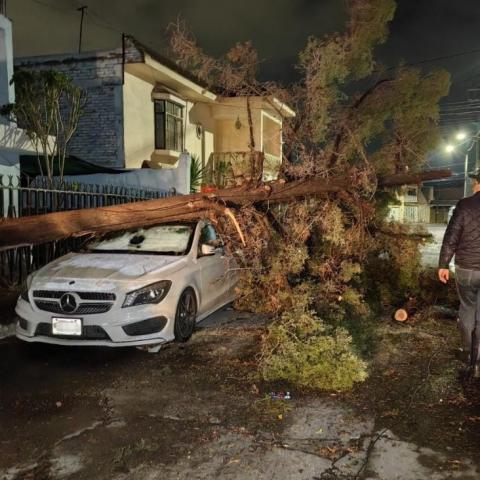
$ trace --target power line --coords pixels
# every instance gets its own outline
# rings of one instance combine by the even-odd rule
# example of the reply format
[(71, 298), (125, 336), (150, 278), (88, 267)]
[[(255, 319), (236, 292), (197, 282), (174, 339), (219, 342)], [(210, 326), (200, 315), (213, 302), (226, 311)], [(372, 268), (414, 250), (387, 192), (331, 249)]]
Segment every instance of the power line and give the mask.
[(462, 56), (480, 53), (480, 47), (475, 49), (462, 51), (443, 56), (433, 57), (410, 63), (407, 65), (412, 66), (419, 65), (438, 61), (450, 59), (455, 58)]
[(44, 7), (51, 8), (49, 9), (55, 10), (63, 14), (73, 15), (74, 13), (73, 8), (72, 10), (59, 7), (57, 5), (53, 5), (49, 3), (41, 1), (42, 0), (31, 0), (34, 2)]
[(450, 106), (448, 105), (456, 106), (454, 105), (471, 104), (480, 104), (480, 100), (476, 99), (470, 99), (472, 100), (468, 100), (453, 102), (445, 102), (441, 105)]
[(447, 107), (441, 107), (440, 110), (443, 111), (461, 111), (474, 109), (475, 110), (480, 108), (480, 104), (472, 104), (470, 105), (463, 105)]
[[(461, 51), (442, 56), (432, 57), (420, 60), (415, 62), (410, 62), (406, 64), (409, 66), (413, 66), (450, 59), (473, 54), (480, 53), (480, 48), (476, 48), (474, 49)], [(96, 12), (94, 12), (90, 7), (89, 10), (88, 15), (96, 18), (97, 23), (101, 23), (104, 27), (109, 29), (118, 33), (122, 33), (122, 31), (118, 29)], [(63, 13), (71, 14), (72, 12), (63, 8), (59, 8), (55, 5), (50, 4), (39, 0), (32, 0), (41, 5), (54, 9)], [(389, 70), (396, 68), (397, 67), (388, 67)]]

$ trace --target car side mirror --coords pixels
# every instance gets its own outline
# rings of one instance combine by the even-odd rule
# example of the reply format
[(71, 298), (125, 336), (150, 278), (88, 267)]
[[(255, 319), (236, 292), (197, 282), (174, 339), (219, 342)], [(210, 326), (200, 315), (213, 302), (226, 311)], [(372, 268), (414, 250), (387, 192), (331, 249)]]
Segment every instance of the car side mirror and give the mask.
[(208, 256), (213, 255), (216, 253), (216, 247), (212, 245), (204, 244), (202, 244), (201, 247), (201, 251), (202, 255)]

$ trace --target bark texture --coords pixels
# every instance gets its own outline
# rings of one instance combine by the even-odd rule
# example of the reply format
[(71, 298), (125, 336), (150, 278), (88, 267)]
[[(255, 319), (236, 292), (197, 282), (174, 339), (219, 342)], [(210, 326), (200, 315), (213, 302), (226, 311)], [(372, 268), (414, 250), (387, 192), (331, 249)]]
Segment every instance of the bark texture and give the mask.
[[(348, 175), (340, 178), (314, 178), (291, 182), (277, 181), (250, 188), (245, 186), (220, 190), (210, 194), (201, 193), (98, 208), (69, 211), (5, 220), (0, 223), (0, 250), (27, 245), (44, 243), (74, 236), (78, 236), (152, 225), (166, 222), (197, 219), (214, 213), (231, 216), (232, 209), (247, 205), (284, 203), (303, 198), (333, 194), (348, 190), (352, 182)], [(378, 179), (378, 187), (391, 187), (448, 177), (452, 174), (448, 169), (417, 174), (393, 174)]]

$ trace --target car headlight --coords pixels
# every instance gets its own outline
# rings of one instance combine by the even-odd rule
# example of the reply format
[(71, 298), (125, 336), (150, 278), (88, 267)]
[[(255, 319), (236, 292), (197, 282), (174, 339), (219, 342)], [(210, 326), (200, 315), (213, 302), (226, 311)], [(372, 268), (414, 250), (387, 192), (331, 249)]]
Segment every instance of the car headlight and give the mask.
[(125, 300), (122, 306), (122, 308), (146, 304), (157, 304), (165, 298), (171, 286), (172, 282), (167, 280), (157, 282), (134, 291), (127, 293)]

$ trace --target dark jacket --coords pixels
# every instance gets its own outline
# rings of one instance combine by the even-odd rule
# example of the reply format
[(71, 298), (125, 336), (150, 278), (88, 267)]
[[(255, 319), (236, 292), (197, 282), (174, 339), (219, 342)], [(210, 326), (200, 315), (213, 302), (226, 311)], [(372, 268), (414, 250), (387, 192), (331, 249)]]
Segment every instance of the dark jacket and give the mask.
[(480, 270), (480, 191), (472, 196), (459, 201), (456, 207), (446, 230), (440, 254), (439, 263), (439, 268), (447, 268), (453, 256), (455, 255), (455, 264), (462, 268), (474, 270)]

